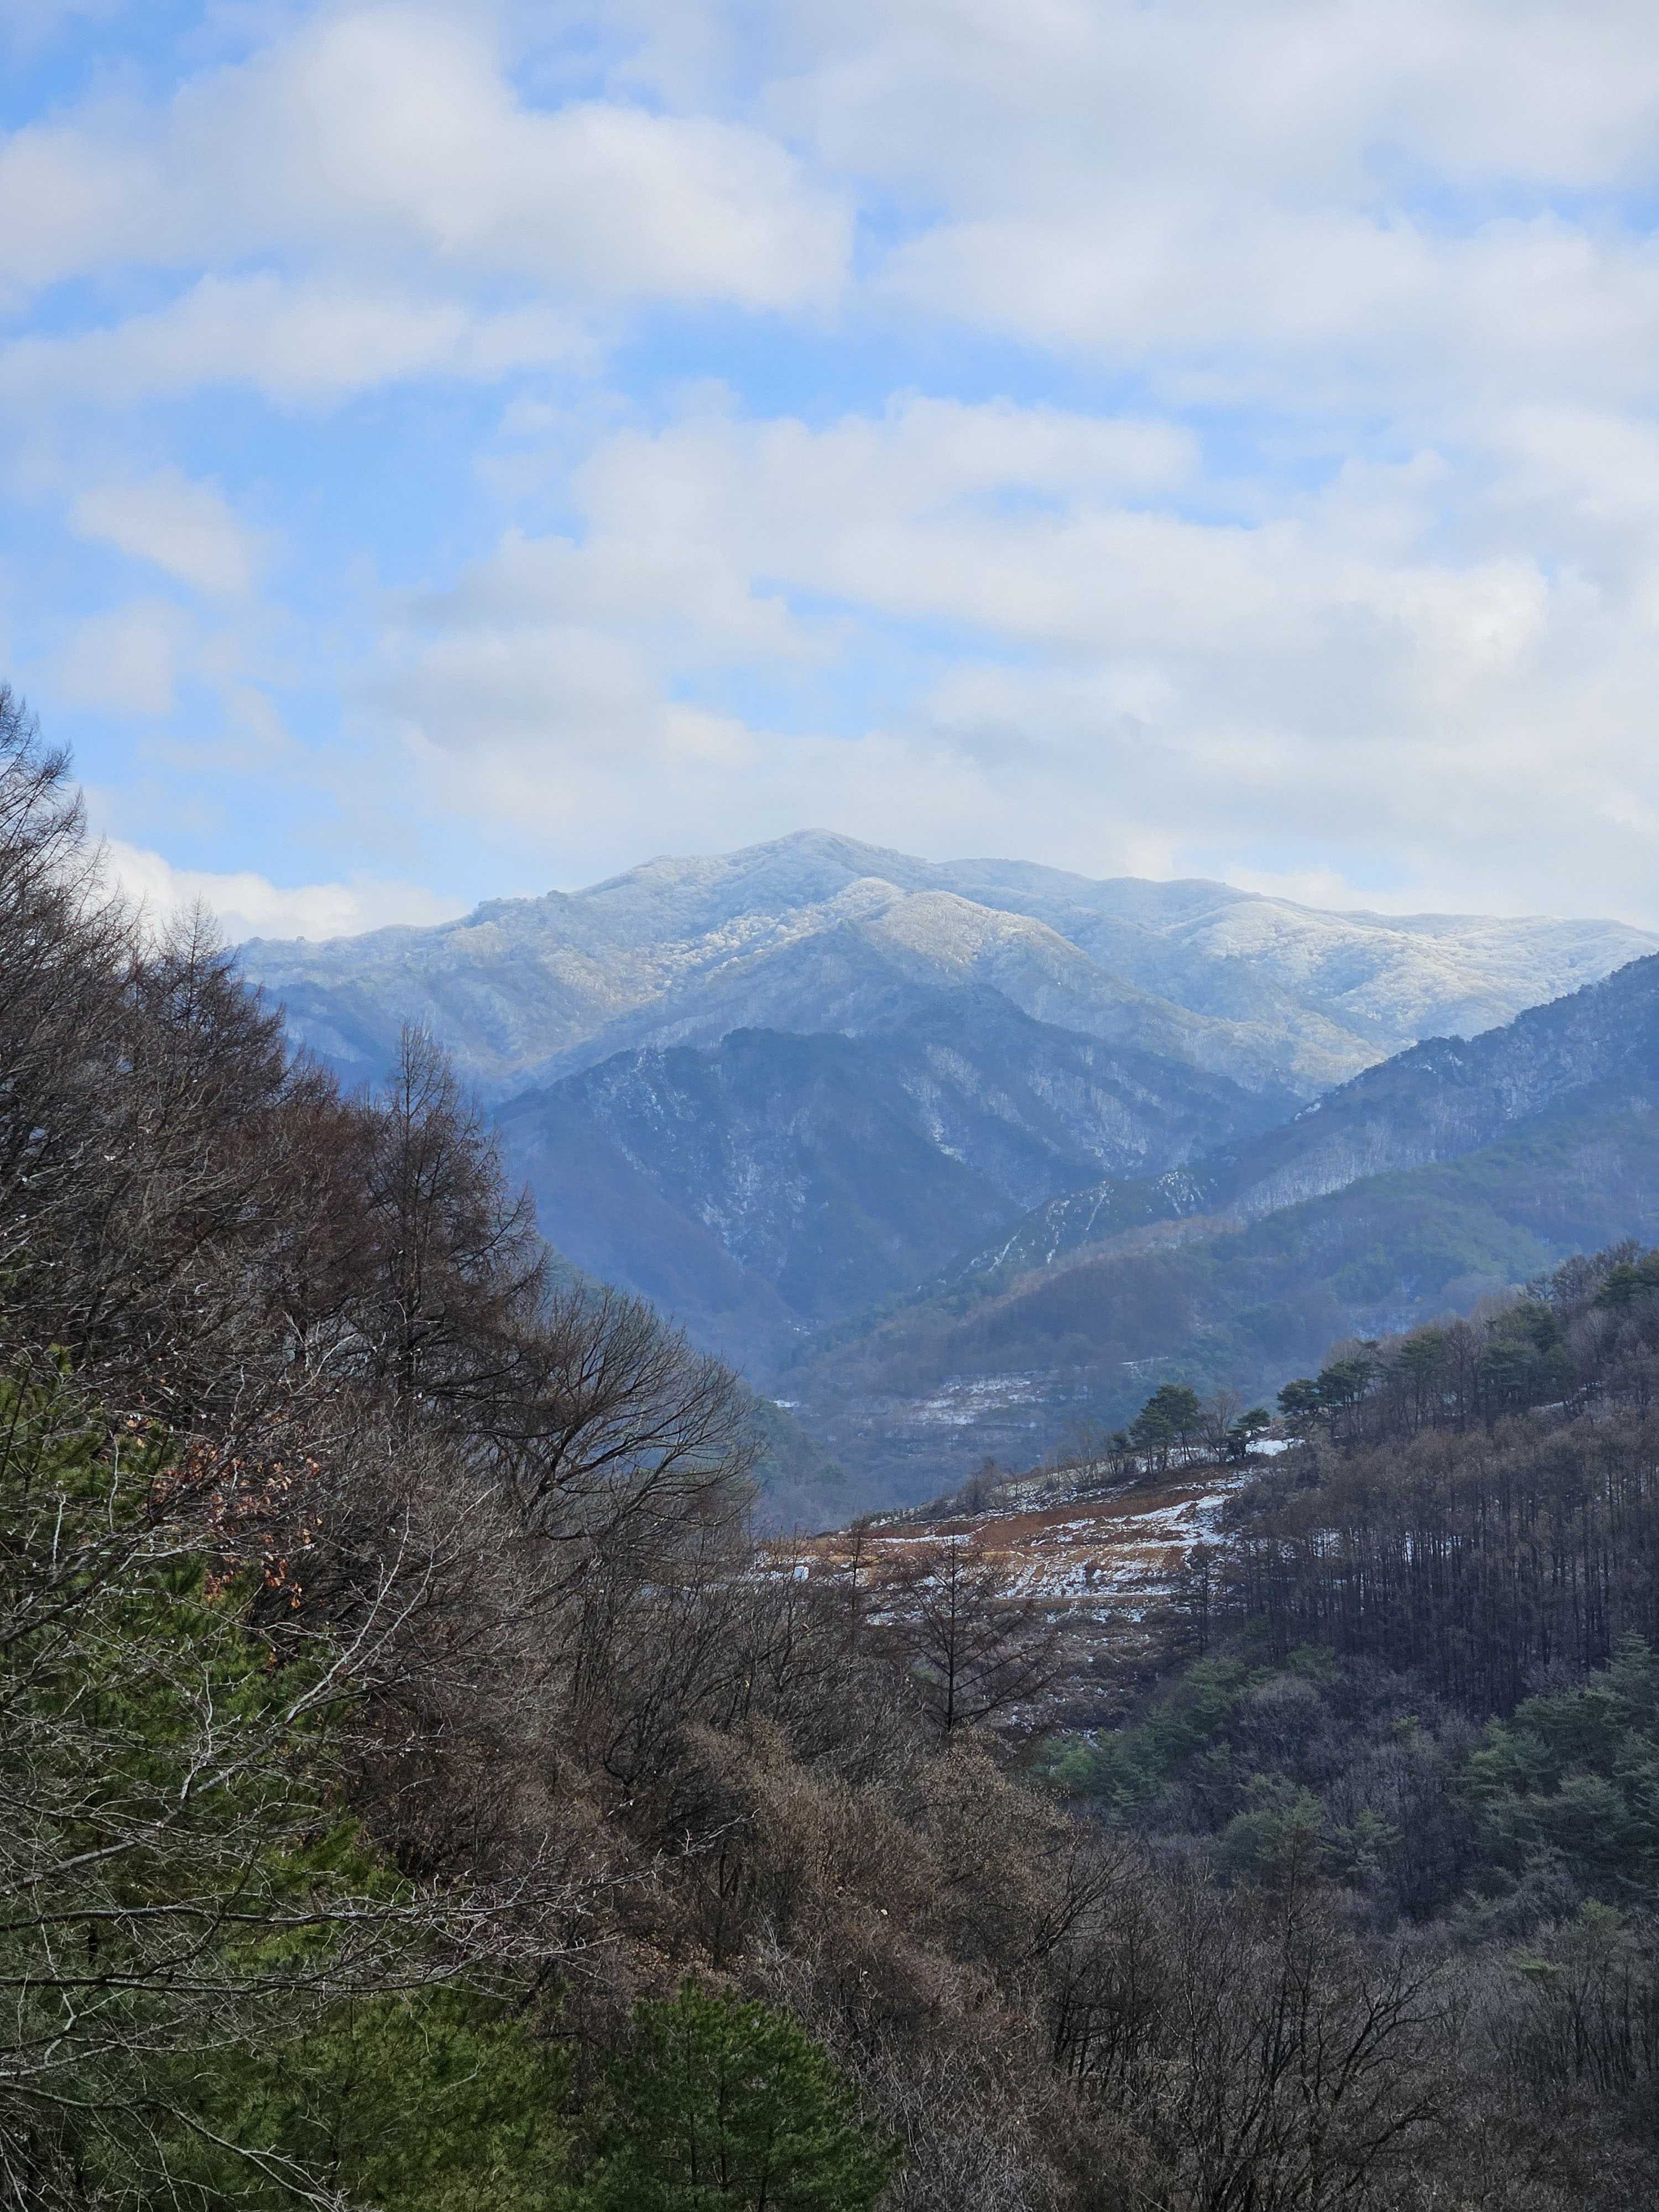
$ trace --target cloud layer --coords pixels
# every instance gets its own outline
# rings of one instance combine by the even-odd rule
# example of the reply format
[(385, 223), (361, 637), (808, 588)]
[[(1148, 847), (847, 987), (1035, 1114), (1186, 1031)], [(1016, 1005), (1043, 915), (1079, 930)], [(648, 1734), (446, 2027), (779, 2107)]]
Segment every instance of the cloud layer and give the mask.
[(501, 890), (590, 879), (660, 848), (716, 848), (816, 821), (927, 852), (1010, 850), (1097, 872), (1205, 872), (1340, 902), (1610, 913), (1656, 923), (1659, 447), (1650, 365), (1659, 349), (1659, 57), (1646, 11), (1621, 4), (1304, 2), (787, 0), (761, 15), (712, 0), (532, 11), (303, 4), (250, 33), (210, 15), (174, 49), (118, 7), (100, 33), (121, 56), (82, 80), (73, 15), (37, 6), (19, 48), (38, 94), (0, 144), (0, 374), (16, 524), (0, 582), (12, 667), (78, 747), (110, 823), (162, 886), (215, 882), (243, 928), (359, 927)]
[(104, 844), (105, 880), (142, 913), (151, 927), (161, 931), (204, 908), (214, 916), (228, 940), (239, 943), (255, 937), (322, 940), (361, 933), (393, 923), (429, 924), (453, 918), (465, 909), (461, 902), (436, 896), (417, 885), (369, 880), (279, 888), (253, 871), (219, 872), (175, 869), (161, 855), (111, 839)]

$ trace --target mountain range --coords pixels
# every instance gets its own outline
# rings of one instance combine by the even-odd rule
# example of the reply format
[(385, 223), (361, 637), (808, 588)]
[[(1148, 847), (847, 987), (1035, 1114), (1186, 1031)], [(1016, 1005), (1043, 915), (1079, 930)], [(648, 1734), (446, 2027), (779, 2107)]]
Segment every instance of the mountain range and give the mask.
[(669, 1044), (714, 1044), (738, 1027), (855, 1035), (902, 1017), (916, 992), (992, 988), (1033, 1019), (1171, 1058), (1255, 1089), (1310, 1097), (1427, 1035), (1472, 1035), (1656, 948), (1659, 939), (1616, 922), (1324, 913), (1205, 881), (1093, 880), (1027, 863), (993, 860), (934, 864), (823, 832), (806, 832), (717, 858), (659, 859), (585, 890), (485, 903), (463, 920), (428, 928), (392, 928), (319, 945), (254, 940), (243, 949), (246, 969), (284, 1001), (294, 1033), (350, 1076), (377, 1078), (405, 1018), (428, 1021), (483, 1095), (498, 1099), (629, 1050)]
[(1069, 1421), (1120, 1425), (1163, 1378), (1266, 1396), (1290, 1374), (1311, 1370), (1339, 1340), (1374, 1338), (1475, 1305), (1565, 1258), (1632, 1237), (1659, 1242), (1659, 958), (1650, 957), (1471, 1041), (1435, 1039), (1378, 1066), (1263, 1135), (1154, 1179), (1103, 1181), (1048, 1202), (960, 1258), (905, 1298), (804, 1344), (777, 1390), (836, 1450), (896, 1492), (914, 1491), (989, 1452), (1018, 1464), (1054, 1443)]
[[(1099, 881), (1011, 860), (930, 863), (819, 832), (710, 859), (659, 860), (583, 891), (488, 903), (461, 921), (319, 945), (250, 943), (245, 968), (285, 1006), (290, 1035), (354, 1083), (380, 1078), (405, 1019), (428, 1023), (495, 1114), (510, 1165), (532, 1185), (545, 1234), (577, 1265), (647, 1296), (779, 1395), (879, 1488), (915, 1490), (968, 1452), (1040, 1446), (1080, 1409), (1102, 1418), (1171, 1360), (1208, 1379), (1246, 1380), (1319, 1334), (1480, 1296), (1579, 1237), (1632, 1227), (1646, 1182), (1656, 939), (1616, 922), (1327, 913), (1205, 882)], [(1504, 1153), (1516, 1188), (1536, 1182), (1549, 1128), (1603, 1123), (1594, 1202), (1497, 1213), (1449, 1164)], [(1413, 1208), (1439, 1224), (1438, 1258), (1407, 1266), (1393, 1258)], [(1376, 1246), (1362, 1295), (1350, 1245)], [(1313, 1209), (1276, 1261), (1274, 1237)]]

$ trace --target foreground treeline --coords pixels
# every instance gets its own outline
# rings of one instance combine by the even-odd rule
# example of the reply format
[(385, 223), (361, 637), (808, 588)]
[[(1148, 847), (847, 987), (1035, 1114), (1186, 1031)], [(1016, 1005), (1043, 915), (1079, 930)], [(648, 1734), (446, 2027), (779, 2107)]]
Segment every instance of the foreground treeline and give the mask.
[[(1056, 1748), (1055, 1778), (1157, 1861), (1188, 1869), (1228, 1934), (1277, 1904), (1287, 1931), (1314, 1897), (1325, 1899), (1337, 1931), (1335, 1952), (1365, 1989), (1352, 2045), (1320, 2038), (1322, 2061), (1389, 2084), (1393, 2119), (1404, 2082), (1415, 2081), (1436, 2124), (1412, 2142), (1401, 2173), (1357, 2191), (1352, 2201), (1501, 2208), (1640, 2208), (1654, 2203), (1659, 2145), (1659, 1662), (1642, 1638), (1626, 1638), (1607, 1668), (1525, 1699), (1510, 1717), (1479, 1727), (1435, 1698), (1422, 1679), (1310, 1644), (1279, 1664), (1246, 1632), (1166, 1682), (1133, 1726)], [(1214, 2005), (1224, 2018), (1236, 2003), (1225, 1943), (1217, 1942)], [(1340, 2189), (1325, 2195), (1218, 2197), (1215, 2203), (1345, 2203)]]
[(556, 1277), (440, 1057), (417, 1036), (380, 1096), (353, 1100), (284, 1054), (278, 1028), (199, 934), (153, 945), (99, 894), (63, 771), (9, 700), (0, 703), (0, 2199), (15, 2208), (379, 2206), (386, 2212), (703, 2212), (723, 2203), (773, 2212), (1303, 2203), (1367, 2197), (1401, 2177), (1437, 2107), (1419, 2056), (1437, 2016), (1410, 1973), (1365, 1961), (1326, 1893), (1234, 1899), (1181, 1868), (1161, 1870), (1028, 1784), (976, 1723), (1022, 1687), (974, 1575), (915, 1591), (915, 1638), (895, 1639), (854, 1579), (809, 1577), (747, 1535), (749, 1436), (732, 1379), (627, 1302)]
[[(382, 1095), (352, 1100), (284, 1054), (279, 1027), (199, 934), (155, 945), (100, 896), (64, 775), (8, 696), (0, 706), (0, 2202), (19, 2209), (376, 2207), (386, 2212), (854, 2212), (878, 2203), (913, 2212), (1289, 2212), (1335, 2206), (1619, 2208), (1650, 2201), (1653, 1948), (1642, 1898), (1564, 1853), (1616, 1798), (1638, 1827), (1651, 1804), (1642, 1654), (1557, 1696), (1613, 1698), (1590, 1765), (1579, 1711), (1526, 1705), (1492, 1739), (1376, 1661), (1209, 1657), (1060, 1798), (979, 1723), (1024, 1688), (972, 1571), (913, 1592), (914, 1633), (896, 1638), (851, 1577), (808, 1575), (747, 1534), (750, 1439), (732, 1379), (630, 1304), (556, 1274), (440, 1056), (415, 1036)], [(1488, 1753), (1490, 1816), (1466, 1802), (1463, 1771)], [(1429, 1856), (1415, 1903), (1391, 1853)]]

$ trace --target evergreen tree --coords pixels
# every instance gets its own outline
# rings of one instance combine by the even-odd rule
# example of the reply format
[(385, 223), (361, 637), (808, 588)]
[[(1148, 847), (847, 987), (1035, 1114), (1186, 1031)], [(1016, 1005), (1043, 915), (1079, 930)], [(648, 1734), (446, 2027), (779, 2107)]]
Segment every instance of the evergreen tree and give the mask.
[(335, 2201), (380, 2212), (544, 2212), (563, 2203), (568, 2051), (537, 2038), (499, 2001), (457, 1987), (431, 1987), (336, 2003), (310, 2033), (274, 2048), (246, 2044), (193, 2064), (191, 2100), (207, 2132), (179, 2131), (167, 2150), (171, 2185), (182, 2197), (268, 2212)]
[(348, 1686), (336, 1644), (307, 1632), (255, 1633), (245, 1620), (258, 1573), (234, 1572), (236, 1540), (212, 1467), (155, 1424), (110, 1420), (66, 1382), (53, 1389), (0, 1382), (0, 1976), (11, 1993), (0, 2027), (0, 2203), (43, 2212), (106, 2202), (282, 2208), (343, 2199), (397, 2212), (541, 2212), (563, 2158), (558, 2116), (567, 2066), (494, 1999), (442, 1984), (456, 1968), (441, 1914), (376, 1855), (343, 1808), (330, 1739), (331, 1710)]
[(787, 2015), (688, 1980), (671, 2000), (642, 2002), (636, 2009), (637, 2046), (609, 2072), (616, 2112), (599, 2162), (579, 2201), (585, 2212), (706, 2212), (728, 2207), (750, 2212), (866, 2212), (896, 2168), (897, 2147), (878, 2142), (860, 2123), (854, 2095), (823, 2051)]
[(1177, 1443), (1185, 1449), (1201, 1428), (1204, 1410), (1197, 1395), (1189, 1386), (1167, 1382), (1159, 1385), (1137, 1417), (1129, 1435), (1136, 1449), (1149, 1454), (1160, 1471), (1167, 1467), (1170, 1449)]

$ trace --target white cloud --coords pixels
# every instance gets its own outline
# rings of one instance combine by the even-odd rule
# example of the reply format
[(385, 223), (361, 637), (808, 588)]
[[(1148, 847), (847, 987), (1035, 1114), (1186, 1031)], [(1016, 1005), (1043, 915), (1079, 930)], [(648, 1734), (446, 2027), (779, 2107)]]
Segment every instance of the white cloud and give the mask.
[(781, 605), (823, 598), (880, 617), (946, 622), (981, 640), (1066, 651), (1258, 656), (1311, 648), (1326, 622), (1363, 619), (1420, 636), (1455, 665), (1520, 647), (1526, 625), (1516, 608), (1531, 587), (1512, 562), (1379, 561), (1346, 543), (1357, 492), (1345, 485), (1333, 531), (1317, 499), (1284, 513), (1203, 520), (1182, 510), (1194, 451), (1185, 434), (1160, 422), (1106, 422), (1058, 410), (915, 401), (880, 418), (848, 417), (817, 432), (794, 420), (750, 422), (700, 416), (655, 435), (628, 433), (604, 443), (580, 473), (589, 536), (572, 569), (599, 563), (617, 581), (616, 608), (629, 605), (632, 578), (647, 558), (666, 578), (672, 548), (688, 568), (696, 556), (701, 605), (753, 606), (752, 593), (770, 579), (776, 633), (783, 635)]
[(1289, 209), (1262, 202), (1170, 202), (1146, 193), (1122, 208), (940, 223), (896, 250), (878, 281), (887, 299), (918, 315), (987, 326), (1020, 341), (1150, 369), (1170, 399), (1247, 402), (1302, 415), (1380, 405), (1468, 431), (1492, 401), (1555, 393), (1641, 404), (1647, 392), (1644, 361), (1659, 341), (1659, 252), (1650, 239), (1603, 224), (1592, 230), (1547, 213), (1450, 234), (1399, 213)]
[(763, 132), (704, 115), (675, 116), (592, 98), (538, 112), (515, 97), (477, 22), (385, 6), (324, 20), (250, 69), (197, 87), (179, 110), (176, 145), (188, 167), (236, 179), (249, 223), (339, 240), (343, 233), (395, 234), (445, 264), (517, 274), (599, 296), (725, 299), (751, 307), (789, 306), (827, 297), (839, 285), (849, 241), (848, 210), (839, 196), (809, 184), (794, 159)]
[[(26, 425), (77, 400), (132, 427), (132, 409), (229, 385), (291, 410), (422, 383), (518, 379), (516, 424), (480, 459), (477, 415), (451, 396), (406, 418), (412, 467), (433, 434), (435, 482), (481, 483), (502, 503), (481, 561), (477, 511), (411, 517), (397, 570), (432, 580), (389, 609), (374, 696), (406, 740), (408, 809), (544, 855), (570, 881), (667, 845), (720, 846), (818, 819), (932, 850), (1014, 848), (1083, 866), (1223, 872), (1379, 902), (1618, 908), (1651, 921), (1659, 787), (1650, 702), (1659, 693), (1659, 440), (1650, 366), (1659, 350), (1659, 44), (1636, 0), (783, 0), (758, 13), (723, 0), (621, 0), (607, 9), (301, 3), (263, 15), (250, 58), (197, 71), (160, 102), (100, 97), (17, 131), (0, 148), (0, 279), (14, 296), (79, 277), (0, 358), (0, 397)], [(240, 601), (260, 558), (234, 507), (276, 515), (304, 562), (280, 475), (334, 522), (364, 490), (341, 447), (308, 479), (300, 434), (250, 463), (247, 501), (207, 429), (185, 475), (143, 459), (66, 462), (40, 432), (35, 482), (78, 488), (74, 526), (222, 599), (191, 614), (140, 605), (89, 618), (64, 669), (82, 702), (166, 714), (178, 667), (291, 650), (316, 691), (338, 682), (337, 631)], [(722, 363), (760, 399), (710, 398), (698, 379)], [(631, 307), (700, 307), (639, 325), (646, 343), (618, 351)], [(988, 378), (1072, 404), (983, 400)], [(851, 254), (854, 201), (872, 218)]]
[(480, 314), (465, 304), (330, 276), (288, 281), (271, 271), (237, 278), (205, 276), (173, 303), (115, 326), (76, 336), (23, 337), (0, 354), (0, 391), (36, 403), (72, 395), (118, 408), (223, 384), (247, 385), (280, 404), (329, 403), (356, 392), (415, 376), (493, 379), (513, 368), (568, 360), (584, 343), (571, 318), (540, 307)]
[(108, 544), (135, 557), (150, 561), (198, 590), (211, 593), (239, 593), (248, 590), (256, 572), (260, 548), (258, 536), (240, 522), (222, 495), (210, 485), (191, 483), (173, 469), (146, 479), (108, 483), (85, 490), (72, 503), (71, 521), (80, 535)]
[[(914, 400), (879, 420), (851, 417), (817, 434), (791, 421), (755, 425), (708, 413), (656, 438), (628, 433), (605, 443), (580, 473), (587, 522), (581, 543), (508, 533), (493, 557), (460, 577), (453, 591), (412, 605), (394, 645), (408, 672), (389, 687), (399, 712), (442, 755), (525, 764), (525, 789), (507, 798), (514, 770), (472, 786), (475, 805), (567, 812), (574, 802), (570, 774), (587, 790), (603, 775), (713, 763), (752, 773), (763, 747), (737, 717), (675, 697), (676, 681), (691, 672), (768, 666), (807, 678), (834, 662), (849, 641), (841, 617), (807, 617), (790, 595), (829, 594), (866, 614), (939, 617), (1046, 640), (1099, 636), (1098, 565), (1079, 542), (1078, 504), (1182, 483), (1194, 465), (1191, 441), (1166, 424)], [(1158, 528), (1156, 518), (1110, 511), (1130, 537)], [(1123, 548), (1125, 568), (1145, 568), (1144, 544)]]
[(120, 14), (129, 0), (8, 0), (0, 15), (0, 34), (12, 47), (30, 53), (68, 27), (85, 21), (103, 22)]
[(1659, 276), (1646, 214), (1659, 144), (1659, 62), (1649, 10), (1629, 1), (1403, 0), (1384, 10), (1357, 0), (1313, 9), (1300, 0), (1042, 1), (1012, 10), (994, 0), (797, 0), (767, 108), (830, 169), (860, 177), (868, 197), (890, 196), (896, 240), (874, 273), (878, 295), (924, 327), (939, 319), (987, 326), (1020, 342), (1156, 369), (1170, 390), (1264, 398), (1300, 412), (1361, 394), (1468, 402), (1445, 381), (1461, 374), (1516, 393), (1533, 377), (1640, 396), (1659, 317)]
[[(1097, 419), (1058, 410), (911, 399), (879, 417), (849, 416), (818, 432), (792, 418), (747, 423), (724, 415), (702, 415), (656, 436), (629, 433), (606, 441), (578, 473), (593, 547), (696, 550), (707, 570), (722, 564), (729, 599), (763, 586), (763, 578), (900, 617), (943, 618), (1012, 637), (1097, 639), (1104, 618), (1100, 593), (1115, 564), (1123, 587), (1142, 587), (1154, 544), (1176, 528), (1154, 507), (1193, 475), (1195, 447), (1187, 434), (1167, 422)], [(1192, 533), (1192, 549), (1225, 560), (1228, 532)], [(1097, 541), (1103, 533), (1118, 540), (1116, 558)], [(1241, 539), (1238, 556), (1247, 567), (1255, 556)]]
[(220, 873), (178, 868), (155, 852), (107, 839), (103, 848), (108, 878), (160, 926), (204, 905), (215, 915), (228, 940), (235, 944), (256, 936), (319, 939), (354, 935), (396, 923), (427, 925), (450, 918), (465, 910), (463, 902), (444, 899), (417, 885), (357, 877), (349, 882), (278, 887), (259, 873), (246, 871)]
[(388, 257), (422, 267), (428, 276), (513, 276), (586, 301), (655, 298), (732, 301), (747, 307), (792, 307), (829, 301), (841, 285), (850, 244), (850, 208), (840, 192), (813, 182), (775, 138), (749, 125), (592, 99), (538, 111), (519, 99), (490, 45), (484, 16), (386, 5), (327, 12), (240, 66), (207, 71), (185, 84), (164, 113), (109, 100), (60, 120), (23, 127), (0, 148), (0, 276), (23, 289), (112, 266), (177, 267), (305, 250), (328, 264), (382, 268)]
[(111, 141), (96, 130), (27, 127), (0, 144), (0, 283), (20, 294), (74, 272), (130, 257), (143, 258), (169, 228), (170, 210), (153, 164), (141, 148)]
[(811, 64), (779, 74), (775, 108), (838, 161), (886, 179), (922, 180), (965, 210), (1049, 208), (1087, 179), (1281, 191), (1380, 200), (1420, 167), (1454, 182), (1544, 177), (1578, 189), (1620, 183), (1649, 172), (1659, 110), (1659, 70), (1647, 9), (1632, 0), (1399, 0), (1383, 14), (1364, 0), (1310, 8), (1304, 0), (1174, 0), (1154, 9), (1131, 0), (1038, 0), (1018, 12), (987, 0), (801, 0), (781, 10)]
[[(1347, 882), (1352, 901), (1656, 913), (1650, 860), (1659, 770), (1649, 738), (1659, 640), (1625, 614), (1646, 573), (1561, 574), (1512, 549), (1498, 491), (1465, 498), (1457, 534), (1445, 527), (1446, 465), (1430, 453), (1394, 468), (1357, 465), (1291, 503), (1232, 487), (1231, 512), (1209, 520), (1188, 511), (1193, 448), (1158, 422), (1106, 422), (1054, 410), (916, 403), (823, 428), (700, 413), (653, 436), (630, 431), (603, 442), (579, 475), (586, 526), (580, 539), (510, 539), (398, 632), (392, 696), (441, 803), (581, 854), (733, 842), (818, 819), (930, 849), (1024, 850), (1078, 866), (1250, 872), (1263, 880)], [(886, 649), (896, 627), (911, 654), (892, 705), (852, 744), (815, 714), (795, 733), (719, 707), (720, 676), (811, 685)], [(1580, 426), (1593, 481), (1616, 480), (1632, 450), (1598, 422)], [(1574, 509), (1587, 557), (1601, 544), (1583, 475), (1532, 495)], [(1529, 417), (1493, 429), (1521, 452), (1540, 432)], [(694, 675), (708, 702), (684, 702)]]

